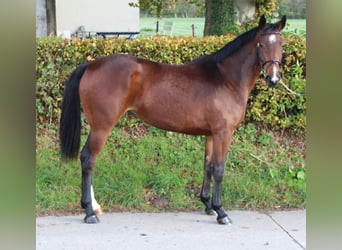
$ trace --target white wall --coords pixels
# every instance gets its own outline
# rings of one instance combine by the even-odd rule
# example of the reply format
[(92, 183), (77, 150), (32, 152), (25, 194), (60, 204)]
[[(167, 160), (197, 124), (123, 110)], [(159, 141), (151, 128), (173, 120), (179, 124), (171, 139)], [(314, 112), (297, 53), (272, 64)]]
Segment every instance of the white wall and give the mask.
[(36, 0), (36, 36), (38, 37), (45, 36), (49, 35), (47, 33), (47, 22), (46, 11), (46, 7), (45, 0)]
[(234, 0), (235, 5), (237, 9), (238, 22), (243, 23), (248, 17), (248, 19), (252, 19), (255, 12), (255, 1), (253, 0)]
[(81, 26), (83, 26), (87, 32), (139, 32), (140, 28), (139, 19), (139, 8), (133, 8), (128, 5), (129, 2), (134, 2), (134, 0), (56, 0), (56, 24), (57, 34), (66, 33), (73, 33)]

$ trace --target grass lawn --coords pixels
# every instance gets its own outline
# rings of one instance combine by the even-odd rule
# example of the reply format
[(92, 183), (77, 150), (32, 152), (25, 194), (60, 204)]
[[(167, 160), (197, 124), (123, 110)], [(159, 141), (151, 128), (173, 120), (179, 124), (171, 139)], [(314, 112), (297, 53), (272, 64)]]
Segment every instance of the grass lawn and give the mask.
[[(203, 35), (204, 26), (205, 18), (164, 18), (159, 20), (160, 32), (162, 32), (163, 23), (167, 21), (171, 21), (174, 23), (174, 27), (172, 35), (181, 36), (192, 36), (192, 24), (196, 25), (195, 26), (195, 37), (202, 37)], [(157, 18), (140, 18), (140, 34), (143, 36), (152, 36), (156, 34), (156, 26)], [(285, 31), (294, 32), (305, 35), (306, 33), (306, 19), (289, 19), (286, 26)], [(167, 31), (166, 34), (170, 34)]]
[[(134, 126), (114, 129), (109, 138), (105, 147), (101, 153), (94, 170), (93, 183), (97, 200), (103, 207), (105, 211), (123, 211), (127, 210), (152, 211), (159, 211), (200, 210), (205, 208), (199, 200), (200, 190), (203, 178), (203, 160), (204, 138), (162, 131), (152, 127), (147, 127), (140, 123), (134, 123)], [(306, 206), (306, 177), (304, 136), (295, 135), (289, 137), (285, 134), (281, 135), (262, 128), (257, 128), (252, 124), (244, 124), (236, 132), (227, 159), (225, 170), (225, 175), (222, 187), (223, 191), (222, 199), (223, 205), (226, 209), (268, 209), (301, 208)], [(56, 213), (71, 213), (80, 212), (81, 182), (81, 172), (80, 161), (64, 163), (60, 161), (59, 147), (56, 132), (50, 131), (37, 137), (36, 194), (36, 202), (37, 214)], [(82, 136), (83, 144), (87, 136)], [(295, 137), (298, 143), (293, 143)]]

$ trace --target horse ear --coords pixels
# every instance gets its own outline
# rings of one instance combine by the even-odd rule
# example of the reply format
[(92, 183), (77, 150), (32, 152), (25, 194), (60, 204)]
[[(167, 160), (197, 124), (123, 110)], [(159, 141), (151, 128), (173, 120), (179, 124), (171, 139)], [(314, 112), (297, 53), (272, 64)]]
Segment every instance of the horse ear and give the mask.
[(282, 18), (276, 25), (279, 31), (280, 31), (285, 27), (286, 21), (286, 16), (285, 14)]
[(260, 18), (258, 28), (261, 29), (266, 25), (266, 20), (265, 15), (262, 15)]

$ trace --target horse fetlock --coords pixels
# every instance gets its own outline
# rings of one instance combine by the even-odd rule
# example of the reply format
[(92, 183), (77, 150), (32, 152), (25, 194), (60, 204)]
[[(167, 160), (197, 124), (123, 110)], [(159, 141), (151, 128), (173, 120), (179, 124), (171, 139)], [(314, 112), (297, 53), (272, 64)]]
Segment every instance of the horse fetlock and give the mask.
[(228, 216), (227, 215), (221, 205), (219, 206), (212, 205), (213, 210), (217, 213), (218, 217), (218, 219), (221, 218)]
[(201, 194), (200, 199), (205, 205), (208, 203), (210, 203), (210, 196), (208, 197), (206, 197), (202, 195)]
[(208, 215), (216, 215), (217, 213), (211, 208), (205, 208), (205, 213)]
[(205, 206), (205, 213), (209, 215), (213, 215), (214, 214), (214, 210), (212, 208), (210, 200), (210, 197), (205, 197), (201, 195), (200, 199), (201, 199), (202, 202)]
[(90, 203), (89, 201), (86, 202), (81, 200), (81, 207), (84, 209), (86, 209)]

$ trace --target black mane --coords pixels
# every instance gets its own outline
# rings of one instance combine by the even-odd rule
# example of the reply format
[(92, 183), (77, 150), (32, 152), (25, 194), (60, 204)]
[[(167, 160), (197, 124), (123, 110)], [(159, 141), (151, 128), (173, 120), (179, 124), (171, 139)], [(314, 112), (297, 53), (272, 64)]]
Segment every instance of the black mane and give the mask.
[(194, 61), (188, 62), (191, 63), (217, 63), (232, 55), (252, 39), (254, 38), (258, 30), (258, 28), (256, 27), (242, 34), (227, 44), (219, 50), (209, 55), (205, 55), (193, 60)]

